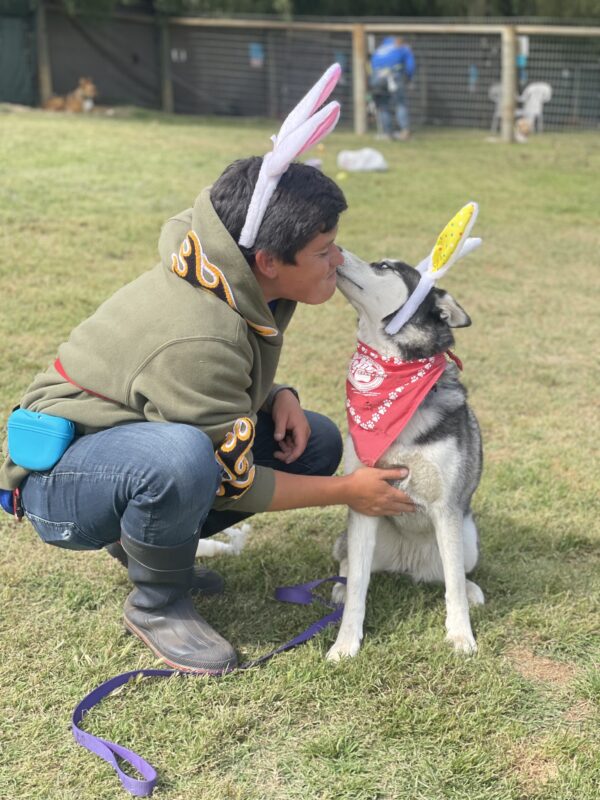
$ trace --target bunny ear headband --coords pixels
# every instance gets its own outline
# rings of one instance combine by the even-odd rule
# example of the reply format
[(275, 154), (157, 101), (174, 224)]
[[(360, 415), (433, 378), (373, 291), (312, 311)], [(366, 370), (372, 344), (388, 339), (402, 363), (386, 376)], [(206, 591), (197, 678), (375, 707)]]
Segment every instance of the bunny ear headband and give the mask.
[(429, 256), (416, 267), (422, 276), (416, 288), (385, 328), (385, 332), (392, 335), (397, 333), (413, 315), (438, 279), (444, 275), (454, 263), (480, 246), (483, 241), (479, 238), (467, 238), (476, 220), (478, 212), (478, 206), (476, 202), (471, 202), (466, 205), (453, 217), (440, 234)]
[(323, 75), (286, 118), (277, 135), (272, 137), (273, 149), (264, 156), (262, 164), (248, 210), (244, 226), (239, 239), (239, 244), (248, 248), (253, 246), (269, 202), (281, 177), (294, 159), (326, 136), (336, 125), (340, 115), (340, 103), (331, 102), (317, 113), (315, 113), (331, 93), (336, 85), (341, 75), (341, 66), (335, 62)]

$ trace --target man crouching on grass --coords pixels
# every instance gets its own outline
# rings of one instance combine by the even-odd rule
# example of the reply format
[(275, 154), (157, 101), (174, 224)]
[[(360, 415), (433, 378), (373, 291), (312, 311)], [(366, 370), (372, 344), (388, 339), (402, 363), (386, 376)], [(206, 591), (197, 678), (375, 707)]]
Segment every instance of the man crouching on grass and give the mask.
[(77, 435), (52, 469), (38, 472), (19, 467), (8, 457), (0, 471), (4, 502), (18, 486), (25, 514), (44, 542), (70, 549), (107, 549), (127, 566), (134, 588), (125, 602), (124, 622), (159, 658), (178, 670), (221, 674), (237, 664), (234, 649), (196, 611), (189, 590), (213, 592), (223, 588), (218, 574), (194, 566), (197, 542), (256, 512), (345, 504), (365, 514), (395, 514), (413, 509), (408, 497), (387, 482), (403, 477), (404, 470), (360, 469), (347, 476), (333, 476), (343, 452), (340, 433), (330, 419), (302, 409), (294, 389), (273, 383), (286, 328), (298, 302), (321, 305), (333, 295), (342, 255), (335, 243), (339, 215), (347, 206), (339, 186), (313, 167), (291, 162), (258, 219), (253, 243), (238, 245), (264, 159), (254, 157), (232, 163), (213, 186), (202, 191), (193, 207), (172, 218), (164, 227), (158, 244), (162, 262), (112, 295), (60, 345), (57, 360), (34, 380), (21, 401), (21, 408), (73, 421)]

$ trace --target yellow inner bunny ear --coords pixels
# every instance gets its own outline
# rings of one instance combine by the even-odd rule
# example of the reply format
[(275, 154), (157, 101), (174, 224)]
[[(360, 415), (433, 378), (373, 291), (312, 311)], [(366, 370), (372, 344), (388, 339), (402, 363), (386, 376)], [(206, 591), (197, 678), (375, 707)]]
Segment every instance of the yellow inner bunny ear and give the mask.
[(465, 230), (475, 211), (475, 206), (472, 202), (462, 208), (451, 220), (445, 227), (439, 236), (434, 247), (432, 257), (432, 270), (434, 273), (444, 267), (454, 253), (463, 236)]

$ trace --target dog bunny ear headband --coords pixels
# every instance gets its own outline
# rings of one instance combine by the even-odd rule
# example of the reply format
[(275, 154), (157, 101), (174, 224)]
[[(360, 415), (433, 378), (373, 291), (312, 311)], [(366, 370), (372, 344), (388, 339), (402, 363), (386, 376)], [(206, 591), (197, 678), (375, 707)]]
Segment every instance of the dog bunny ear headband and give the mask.
[(422, 276), (416, 288), (385, 328), (385, 332), (392, 335), (397, 333), (413, 315), (438, 279), (444, 275), (454, 263), (480, 246), (483, 241), (479, 238), (469, 238), (468, 236), (476, 220), (478, 212), (478, 206), (476, 202), (471, 202), (466, 205), (453, 217), (440, 234), (430, 254), (416, 268)]
[(269, 202), (277, 186), (279, 180), (294, 159), (326, 136), (336, 125), (340, 115), (340, 104), (334, 101), (315, 113), (331, 93), (339, 80), (342, 71), (340, 64), (334, 63), (323, 75), (286, 118), (277, 135), (271, 137), (274, 147), (264, 157), (239, 240), (240, 245), (249, 248), (253, 246)]

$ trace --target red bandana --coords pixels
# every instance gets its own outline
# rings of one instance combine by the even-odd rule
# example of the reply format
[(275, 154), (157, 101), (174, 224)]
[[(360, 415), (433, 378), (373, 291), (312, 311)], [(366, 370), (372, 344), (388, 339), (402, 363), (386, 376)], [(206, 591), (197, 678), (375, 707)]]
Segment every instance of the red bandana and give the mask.
[(349, 429), (358, 457), (363, 464), (372, 466), (406, 426), (419, 406), (445, 370), (447, 363), (443, 352), (429, 358), (410, 361), (402, 361), (396, 358), (383, 356), (359, 341), (356, 352), (350, 362), (346, 387), (347, 397), (346, 406)]

